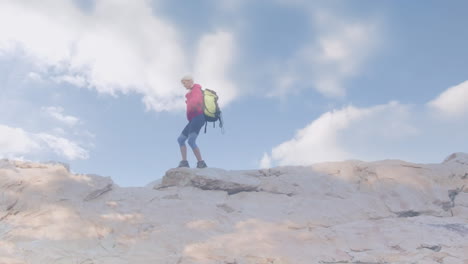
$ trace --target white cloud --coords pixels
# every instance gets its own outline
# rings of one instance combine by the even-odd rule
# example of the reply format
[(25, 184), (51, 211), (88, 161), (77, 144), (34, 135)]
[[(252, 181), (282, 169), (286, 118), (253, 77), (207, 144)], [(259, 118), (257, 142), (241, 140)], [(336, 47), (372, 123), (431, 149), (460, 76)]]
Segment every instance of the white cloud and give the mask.
[(431, 108), (437, 111), (437, 113), (442, 114), (442, 116), (451, 117), (460, 117), (466, 115), (468, 112), (468, 81), (465, 82), (449, 88), (438, 96), (438, 97), (426, 104)]
[[(417, 128), (413, 126), (409, 120), (411, 116), (408, 105), (407, 107), (396, 102), (391, 102), (384, 105), (380, 105), (368, 108), (360, 108), (349, 106), (339, 110), (335, 110), (324, 114), (307, 126), (297, 132), (294, 138), (277, 146), (272, 149), (271, 154), (267, 154), (262, 158), (261, 167), (274, 164), (283, 165), (308, 165), (319, 162), (351, 159), (360, 158), (378, 158), (374, 154), (379, 152), (379, 146), (386, 145), (378, 142), (386, 142), (391, 145), (391, 143), (399, 140), (403, 137), (414, 136), (419, 133)], [(378, 150), (375, 151), (367, 151), (375, 148), (373, 146)]]
[[(158, 111), (180, 109), (184, 106), (183, 100), (179, 100), (185, 91), (178, 86), (180, 77), (190, 70), (188, 57), (181, 44), (183, 35), (169, 22), (154, 15), (150, 2), (145, 0), (124, 1), (120, 0), (106, 0), (96, 1), (92, 9), (86, 11), (81, 9), (71, 0), (47, 0), (38, 2), (25, 0), (1, 0), (0, 5), (0, 53), (20, 54), (38, 66), (43, 78), (94, 89), (101, 93), (117, 94), (131, 92), (141, 94), (147, 108)], [(206, 39), (213, 40), (222, 47), (209, 45), (220, 52), (232, 51), (232, 36), (228, 33), (220, 33)], [(223, 59), (216, 62), (221, 71), (215, 71), (214, 74), (225, 74), (223, 63), (230, 63), (231, 54), (218, 54)], [(206, 48), (201, 48), (202, 70), (209, 63)], [(226, 87), (226, 97), (231, 99), (235, 96), (234, 87)], [(214, 85), (232, 84), (218, 76)], [(39, 79), (35, 74), (29, 78)], [(206, 40), (201, 41), (206, 44)]]
[(325, 14), (319, 14), (317, 23), (321, 32), (318, 38), (318, 45), (314, 45), (314, 51), (310, 51), (314, 78), (314, 82), (316, 89), (324, 95), (333, 97), (340, 96), (344, 96), (346, 92), (344, 85), (346, 79), (359, 73), (367, 57), (373, 52), (377, 34), (377, 26), (375, 22), (355, 22), (343, 21)]
[(35, 140), (31, 138), (30, 134), (26, 132), (20, 128), (14, 128), (0, 124), (0, 156), (9, 158), (18, 155), (23, 155), (33, 151), (39, 150), (40, 146)]
[(49, 148), (57, 154), (65, 157), (70, 160), (83, 159), (88, 159), (89, 155), (87, 151), (79, 146), (78, 144), (65, 138), (53, 136), (53, 135), (42, 133), (36, 135), (36, 137), (43, 141)]
[(62, 76), (58, 76), (51, 78), (57, 83), (68, 83), (75, 86), (80, 87), (84, 87), (89, 86), (89, 84), (85, 78), (85, 77), (78, 75), (60, 75)]
[(221, 106), (225, 105), (232, 101), (237, 95), (237, 89), (234, 83), (228, 78), (229, 67), (232, 63), (235, 56), (234, 43), (234, 38), (231, 33), (224, 31), (215, 32), (217, 33), (204, 35), (199, 42), (197, 54), (195, 61), (195, 70), (194, 75), (196, 80), (200, 80), (201, 84), (205, 88), (211, 89), (216, 91), (220, 98), (219, 102)]
[(39, 74), (35, 72), (31, 72), (27, 75), (27, 79), (31, 81), (38, 82), (42, 82), (44, 81), (40, 74)]
[(31, 133), (19, 128), (15, 128), (0, 124), (0, 157), (9, 158), (17, 158), (25, 155), (37, 153), (43, 153), (48, 151), (52, 151), (59, 155), (71, 160), (80, 159), (87, 159), (89, 156), (88, 152), (76, 143), (68, 139), (44, 133)]
[[(345, 81), (361, 72), (366, 61), (373, 53), (377, 45), (379, 27), (377, 22), (371, 20), (351, 21), (304, 4), (309, 7), (311, 16), (315, 18), (314, 23), (317, 31), (316, 36), (312, 41), (301, 48), (288, 63), (286, 70), (277, 75), (279, 86), (270, 94), (280, 96), (290, 91), (296, 89), (299, 85), (304, 86), (304, 82), (298, 83), (299, 80), (307, 80), (313, 88), (325, 96), (330, 97), (342, 97), (346, 95), (346, 88)], [(287, 80), (286, 84), (283, 80)]]
[[(299, 130), (293, 138), (273, 148), (270, 153), (264, 154), (260, 162), (259, 166), (263, 168), (278, 165), (308, 165), (319, 162), (352, 159), (375, 160), (396, 157), (402, 159), (425, 162), (429, 159), (433, 162), (437, 162), (434, 158), (441, 158), (449, 153), (466, 151), (467, 146), (466, 136), (468, 132), (467, 117), (468, 108), (466, 104), (468, 97), (468, 80), (458, 85), (449, 88), (433, 100), (420, 107), (413, 105), (406, 105), (396, 102), (364, 108), (359, 108), (351, 106), (325, 113), (304, 128)], [(438, 118), (440, 114), (445, 117), (457, 117), (448, 122), (444, 119), (434, 118), (434, 110)]]
[(57, 135), (65, 135), (66, 133), (64, 129), (59, 127), (55, 127), (57, 128), (52, 129), (53, 133)]
[(271, 157), (267, 154), (269, 153), (264, 153), (264, 154), (260, 162), (260, 168), (264, 169), (266, 168), (270, 168), (272, 165)]
[(51, 106), (49, 107), (43, 107), (42, 110), (55, 119), (70, 126), (74, 126), (80, 122), (79, 118), (72, 116), (63, 114), (64, 110), (62, 107), (55, 107)]

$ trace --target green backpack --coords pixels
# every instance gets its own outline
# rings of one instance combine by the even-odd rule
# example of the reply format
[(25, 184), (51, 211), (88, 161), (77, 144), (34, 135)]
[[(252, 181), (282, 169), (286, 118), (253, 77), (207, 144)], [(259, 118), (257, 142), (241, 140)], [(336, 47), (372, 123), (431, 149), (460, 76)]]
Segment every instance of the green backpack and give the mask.
[(212, 122), (213, 123), (213, 127), (215, 127), (216, 120), (217, 121), (219, 121), (219, 126), (221, 129), (223, 134), (224, 132), (223, 122), (222, 118), (221, 111), (218, 104), (218, 97), (215, 91), (208, 89), (204, 89), (203, 92), (204, 104), (205, 126), (205, 134), (208, 122)]

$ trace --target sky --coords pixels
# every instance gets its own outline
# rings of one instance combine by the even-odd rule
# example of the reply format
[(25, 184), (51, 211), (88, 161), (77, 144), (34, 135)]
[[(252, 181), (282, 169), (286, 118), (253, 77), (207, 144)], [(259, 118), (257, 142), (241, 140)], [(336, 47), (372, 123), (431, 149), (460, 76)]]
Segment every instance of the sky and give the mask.
[[(210, 0), (188, 1), (150, 0), (0, 0), (0, 158), (69, 164), (73, 172), (111, 177), (119, 186), (143, 186), (162, 177), (167, 170), (176, 167), (181, 159), (177, 139), (186, 124), (184, 89), (179, 80), (189, 73), (200, 86), (217, 91), (225, 125), (225, 133), (209, 125), (206, 135), (202, 130), (197, 142), (207, 166), (231, 170), (246, 170), (292, 165), (309, 165), (320, 162), (350, 160), (374, 161), (388, 159), (397, 159), (418, 163), (440, 163), (453, 152), (468, 152), (468, 83), (468, 2), (463, 0), (442, 1), (428, 0), (407, 1), (373, 0), (345, 1), (265, 0)], [(196, 166), (196, 159), (189, 149), (188, 160), (192, 167)]]

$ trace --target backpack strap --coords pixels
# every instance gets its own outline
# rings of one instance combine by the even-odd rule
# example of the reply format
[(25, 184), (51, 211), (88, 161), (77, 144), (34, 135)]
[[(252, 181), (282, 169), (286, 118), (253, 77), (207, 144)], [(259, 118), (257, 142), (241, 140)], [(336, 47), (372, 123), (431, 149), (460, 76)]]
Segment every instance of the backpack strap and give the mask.
[(207, 127), (207, 121), (205, 121), (205, 127), (204, 132), (206, 135)]
[(219, 117), (219, 126), (221, 129), (222, 134), (226, 133), (225, 132), (224, 127), (224, 123), (222, 117), (222, 113), (220, 110)]

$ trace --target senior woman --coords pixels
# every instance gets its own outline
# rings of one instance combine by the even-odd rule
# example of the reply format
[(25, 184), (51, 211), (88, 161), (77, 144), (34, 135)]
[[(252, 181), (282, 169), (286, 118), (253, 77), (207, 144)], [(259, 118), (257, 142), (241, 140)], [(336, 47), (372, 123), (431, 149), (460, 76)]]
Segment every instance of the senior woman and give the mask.
[(197, 168), (206, 168), (207, 166), (201, 155), (200, 148), (196, 145), (196, 140), (202, 127), (205, 123), (205, 119), (203, 105), (204, 105), (203, 98), (203, 92), (201, 89), (201, 85), (195, 83), (191, 76), (188, 75), (183, 77), (181, 81), (183, 85), (188, 91), (186, 95), (187, 114), (188, 124), (186, 125), (178, 139), (179, 144), (182, 157), (178, 167), (189, 167), (189, 164), (187, 160), (187, 148), (185, 143), (187, 140), (197, 160)]

